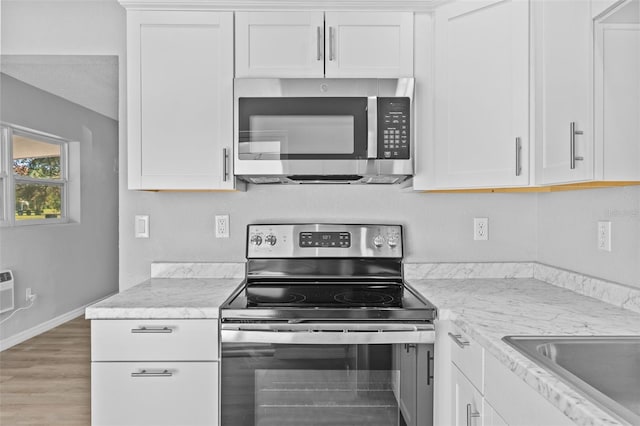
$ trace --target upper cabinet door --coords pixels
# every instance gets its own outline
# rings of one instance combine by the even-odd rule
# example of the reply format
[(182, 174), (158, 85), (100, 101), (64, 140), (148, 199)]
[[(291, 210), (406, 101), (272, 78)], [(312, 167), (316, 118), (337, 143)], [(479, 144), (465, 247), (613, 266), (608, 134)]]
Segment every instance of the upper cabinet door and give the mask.
[(127, 15), (128, 71), (128, 176), (130, 189), (189, 190), (231, 189), (234, 185), (230, 162), (232, 146), (233, 14), (229, 12), (129, 11)]
[(435, 170), (435, 188), (459, 188), (525, 186), (529, 184), (529, 108), (528, 104), (529, 66), (529, 27), (528, 0), (492, 0), (488, 1), (454, 2), (436, 10), (436, 83), (435, 134), (434, 157), (430, 163)]
[(326, 78), (343, 77), (387, 78), (413, 77), (413, 12), (326, 12), (325, 39), (326, 53), (325, 58)]
[(559, 0), (555, 1), (533, 1), (535, 59), (536, 147), (536, 184), (551, 184), (584, 181), (593, 179), (594, 163), (592, 107), (592, 24), (590, 1)]
[(236, 12), (236, 77), (270, 77), (285, 78), (308, 77), (322, 78), (324, 74), (324, 12)]

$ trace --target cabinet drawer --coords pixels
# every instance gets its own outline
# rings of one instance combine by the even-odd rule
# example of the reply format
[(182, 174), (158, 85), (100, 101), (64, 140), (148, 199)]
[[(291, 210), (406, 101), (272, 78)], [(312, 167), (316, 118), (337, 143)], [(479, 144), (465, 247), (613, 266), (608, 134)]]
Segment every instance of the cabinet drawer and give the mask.
[(167, 320), (93, 320), (91, 326), (92, 361), (214, 361), (218, 359), (218, 320)]
[(482, 394), (484, 391), (484, 379), (483, 375), (484, 349), (478, 343), (474, 341), (464, 333), (454, 328), (449, 334), (450, 340), (452, 362), (457, 366), (460, 370)]
[(216, 426), (218, 421), (218, 362), (146, 362), (142, 363), (116, 362), (93, 362), (92, 367), (92, 425), (122, 426), (126, 425), (147, 426), (179, 425)]

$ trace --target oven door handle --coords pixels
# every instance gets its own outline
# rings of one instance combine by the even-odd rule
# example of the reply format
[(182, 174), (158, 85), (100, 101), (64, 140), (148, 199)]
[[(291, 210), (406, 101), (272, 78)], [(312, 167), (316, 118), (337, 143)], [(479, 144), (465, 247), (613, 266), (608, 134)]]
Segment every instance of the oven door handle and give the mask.
[(221, 331), (221, 342), (226, 343), (262, 343), (285, 344), (384, 344), (407, 343), (435, 343), (435, 332), (432, 325), (418, 326), (413, 325), (396, 327), (392, 326), (363, 326), (359, 325), (355, 326), (301, 324), (275, 325), (270, 328), (264, 324), (256, 325), (249, 324), (237, 325), (229, 325), (223, 324)]

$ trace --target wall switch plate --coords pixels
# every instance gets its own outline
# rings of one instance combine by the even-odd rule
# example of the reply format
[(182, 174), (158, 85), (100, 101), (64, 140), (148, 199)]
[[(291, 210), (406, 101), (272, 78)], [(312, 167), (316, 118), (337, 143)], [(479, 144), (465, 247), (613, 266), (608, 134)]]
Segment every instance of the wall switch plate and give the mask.
[(488, 240), (488, 218), (474, 218), (474, 240), (479, 241), (483, 241)]
[(611, 221), (599, 221), (597, 225), (597, 244), (598, 250), (606, 251), (611, 252), (612, 248), (611, 237)]
[(215, 238), (229, 238), (229, 215), (215, 215)]
[(134, 223), (135, 230), (135, 238), (149, 238), (149, 232), (150, 226), (149, 215), (135, 215), (135, 225)]

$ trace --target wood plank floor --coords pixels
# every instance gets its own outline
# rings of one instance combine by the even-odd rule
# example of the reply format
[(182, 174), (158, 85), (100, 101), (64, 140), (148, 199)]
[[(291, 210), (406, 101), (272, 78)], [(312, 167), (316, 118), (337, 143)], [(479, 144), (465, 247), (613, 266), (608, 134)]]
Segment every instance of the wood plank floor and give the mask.
[(40, 425), (45, 426), (90, 426), (90, 323), (81, 316), (0, 353), (0, 425), (5, 426)]

